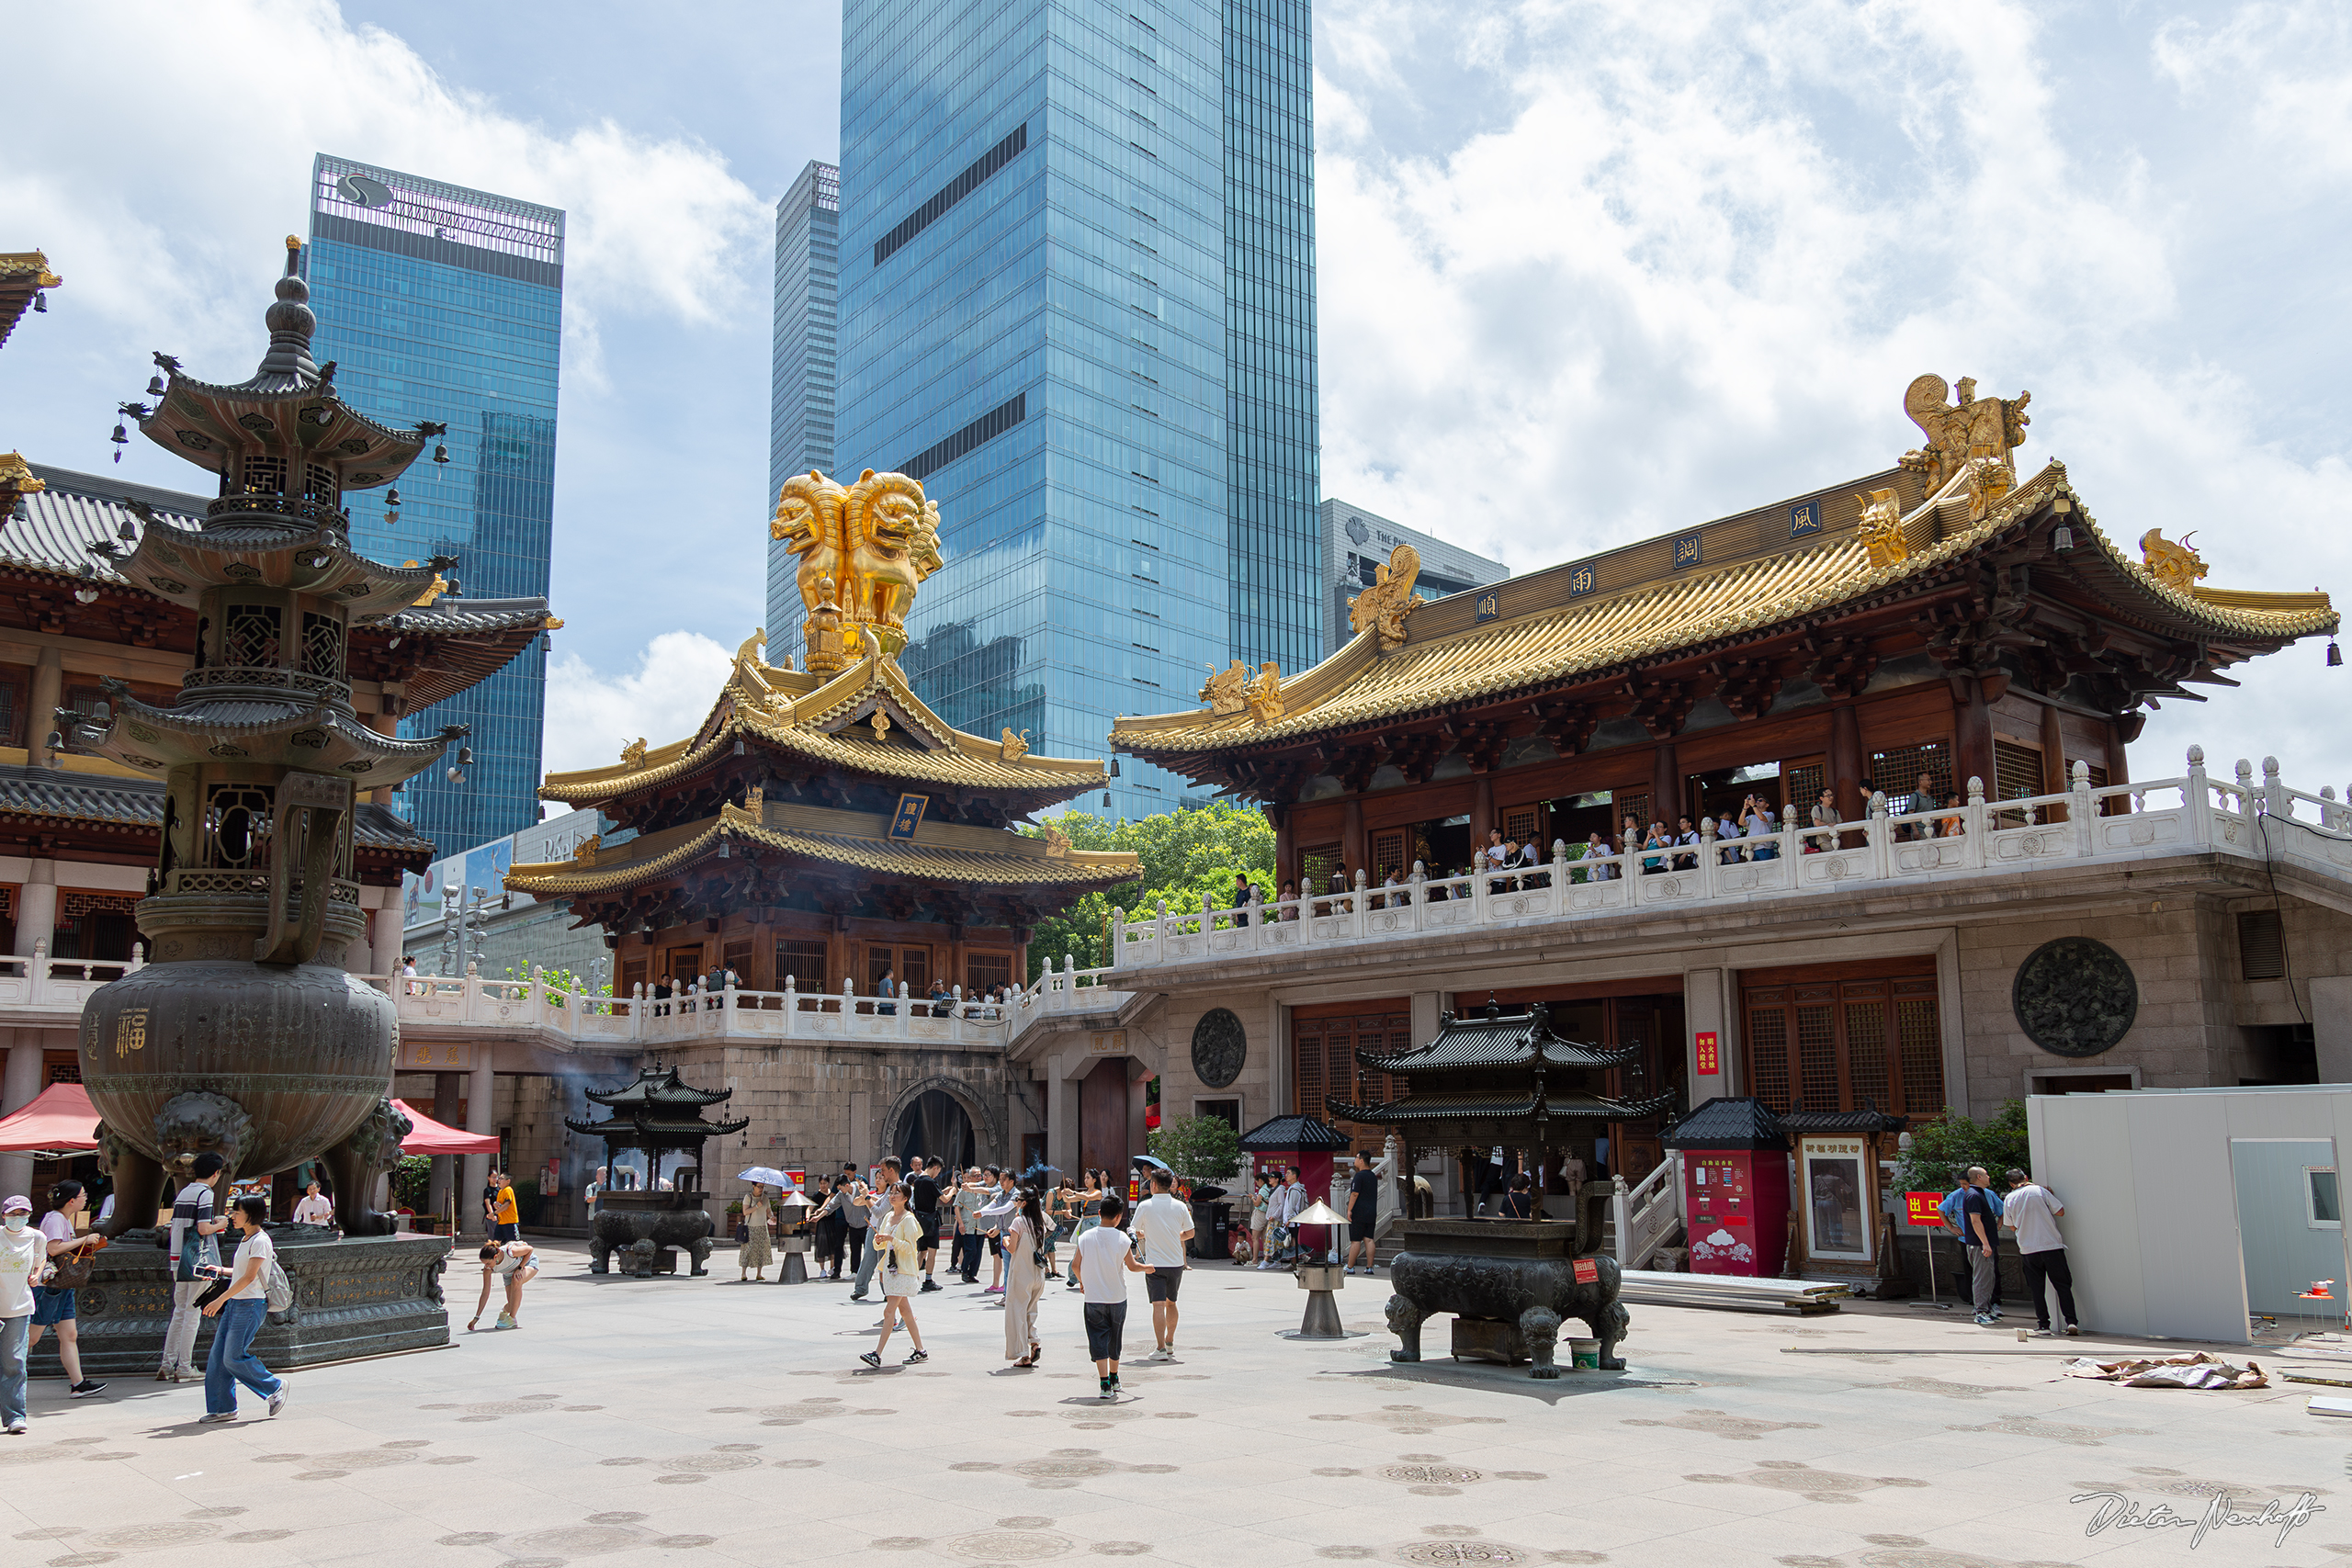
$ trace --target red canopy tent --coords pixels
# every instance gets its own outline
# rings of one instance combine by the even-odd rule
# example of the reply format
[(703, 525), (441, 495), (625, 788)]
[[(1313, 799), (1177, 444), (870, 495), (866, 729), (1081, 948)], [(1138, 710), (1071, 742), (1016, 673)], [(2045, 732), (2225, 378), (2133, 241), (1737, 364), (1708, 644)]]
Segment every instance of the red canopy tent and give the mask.
[[(390, 1104), (413, 1122), (413, 1129), (401, 1142), (403, 1156), (435, 1156), (498, 1153), (501, 1142), (495, 1134), (476, 1134), (447, 1126), (420, 1112), (405, 1101), (394, 1098)], [(0, 1130), (8, 1124), (0, 1122)]]
[(98, 1117), (82, 1084), (59, 1082), (45, 1089), (36, 1099), (6, 1118), (0, 1118), (0, 1154), (44, 1151), (91, 1151), (98, 1146), (94, 1134)]

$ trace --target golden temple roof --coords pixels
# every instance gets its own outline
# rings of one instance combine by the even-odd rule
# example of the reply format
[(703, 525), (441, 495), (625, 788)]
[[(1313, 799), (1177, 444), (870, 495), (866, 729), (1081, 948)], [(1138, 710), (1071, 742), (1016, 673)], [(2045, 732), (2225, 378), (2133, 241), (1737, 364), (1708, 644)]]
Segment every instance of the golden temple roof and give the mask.
[[(922, 702), (893, 659), (878, 650), (830, 676), (772, 667), (761, 657), (763, 637), (756, 633), (739, 649), (734, 668), (705, 722), (693, 736), (652, 750), (628, 749), (618, 765), (548, 775), (539, 795), (579, 807), (608, 802), (693, 774), (731, 751), (740, 738), (799, 756), (825, 769), (857, 773), (906, 784), (1040, 795), (1042, 805), (1106, 784), (1104, 766), (1096, 761), (1031, 756), (1020, 736), (990, 739), (957, 731)], [(871, 721), (877, 712), (887, 719), (879, 731)]]
[(570, 861), (512, 865), (503, 882), (508, 889), (546, 897), (573, 897), (617, 890), (674, 873), (717, 854), (723, 841), (774, 852), (877, 877), (954, 884), (982, 888), (1014, 888), (1080, 892), (1135, 879), (1140, 868), (1132, 853), (1074, 851), (1057, 837), (1037, 838), (1005, 830), (923, 820), (910, 839), (893, 839), (891, 817), (770, 802), (756, 810), (724, 805), (717, 816), (639, 837), (607, 851), (591, 843), (583, 855)]
[(46, 256), (38, 251), (0, 254), (0, 343), (4, 344), (24, 313), (30, 308), (40, 291), (62, 287), (63, 279), (50, 271)]
[[(1712, 570), (1669, 570), (1668, 551), (1699, 531), (1617, 552), (1647, 562), (1634, 581), (1589, 586), (1604, 556), (1443, 600), (1406, 620), (1404, 645), (1385, 651), (1371, 626), (1318, 666), (1280, 682), (1281, 716), (1263, 722), (1250, 712), (1193, 711), (1118, 720), (1112, 742), (1133, 753), (1202, 753), (1292, 742), (1320, 734), (1399, 720), (1547, 686), (1716, 641), (1757, 635), (1936, 573), (2071, 490), (2064, 467), (2054, 461), (1972, 520), (1957, 479), (1900, 516), (1901, 540), (1887, 547), (1892, 513), (1875, 544), (1846, 492), (1878, 485), (1881, 498), (1920, 486), (1899, 469), (1824, 493), (1827, 522), (1817, 536)], [(2195, 635), (2276, 641), (2335, 630), (2338, 619), (2325, 593), (2273, 593), (2171, 586), (2102, 535), (2076, 502), (2071, 520), (2088, 538), (2071, 559), (2070, 571), (2094, 571), (2122, 598), (2136, 599), (2149, 621)], [(1778, 512), (1770, 508), (1705, 527), (1753, 536), (1749, 519)], [(1736, 553), (1710, 542), (1706, 556)]]

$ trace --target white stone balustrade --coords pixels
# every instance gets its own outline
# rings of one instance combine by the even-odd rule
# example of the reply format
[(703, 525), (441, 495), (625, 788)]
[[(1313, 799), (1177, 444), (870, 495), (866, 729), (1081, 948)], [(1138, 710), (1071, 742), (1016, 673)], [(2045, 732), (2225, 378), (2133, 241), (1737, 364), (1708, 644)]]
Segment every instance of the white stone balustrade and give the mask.
[(955, 998), (937, 1002), (913, 995), (902, 985), (896, 996), (860, 996), (845, 984), (842, 993), (799, 991), (789, 976), (784, 991), (756, 991), (730, 986), (712, 992), (693, 985), (667, 998), (654, 998), (640, 986), (634, 995), (612, 998), (563, 989), (536, 970), (528, 980), (426, 976), (366, 978), (394, 995), (402, 1027), (456, 1026), (536, 1032), (583, 1048), (629, 1050), (718, 1039), (735, 1043), (830, 1040), (1001, 1050), (1039, 1020), (1067, 1014), (1115, 1010), (1126, 998), (1102, 985), (1102, 971), (1079, 972), (1067, 955), (1058, 972), (1048, 958), (1035, 986), (1013, 988), (1003, 1003)]
[(2185, 776), (2096, 789), (2079, 761), (2067, 792), (1988, 803), (1979, 780), (1968, 780), (1967, 805), (1914, 815), (1890, 814), (1884, 795), (1873, 795), (1867, 818), (1826, 829), (1790, 824), (1769, 837), (1704, 838), (1699, 845), (1577, 858), (1557, 840), (1549, 863), (1432, 879), (1417, 862), (1408, 882), (1372, 888), (1359, 870), (1353, 889), (1233, 908), (1172, 912), (1164, 904), (1136, 919), (1114, 910), (1111, 974), (1406, 939), (1423, 933), (1527, 928), (1551, 922), (1647, 910), (1681, 912), (1899, 886), (1943, 885), (2064, 864), (2113, 864), (2201, 852), (2292, 866), (2352, 882), (2352, 800), (2338, 801), (2332, 786), (2314, 795), (2282, 784), (2275, 759), (2265, 759), (2260, 784), (2248, 762), (2238, 762), (2234, 784), (2209, 776), (2200, 748), (2191, 747)]
[(0, 1014), (60, 1013), (77, 1016), (85, 999), (100, 986), (144, 967), (143, 944), (134, 944), (130, 961), (107, 961), (51, 958), (46, 939), (40, 939), (30, 956), (0, 956)]

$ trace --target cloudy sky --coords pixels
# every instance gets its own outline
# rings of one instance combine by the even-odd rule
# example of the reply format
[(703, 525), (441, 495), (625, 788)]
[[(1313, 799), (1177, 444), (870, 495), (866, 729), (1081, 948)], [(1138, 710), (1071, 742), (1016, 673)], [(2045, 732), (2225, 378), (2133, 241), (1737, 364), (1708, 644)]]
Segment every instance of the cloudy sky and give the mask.
[[(2344, 343), (2352, 275), (2352, 11), (2337, 4), (2005, 4), (1327, 0), (1317, 15), (1325, 490), (1527, 569), (1872, 471), (1916, 441), (1899, 398), (1921, 370), (2034, 396), (2026, 465), (2061, 457), (2110, 536), (2196, 531), (2217, 585), (2352, 592)], [(53, 6), (16, 16), (11, 37), (39, 68), (12, 77), (13, 153), (0, 167), (0, 250), (40, 246), (69, 282), (0, 356), (0, 448), (85, 469), (106, 465), (113, 404), (142, 388), (153, 347), (226, 372), (253, 360), (279, 235), (302, 230), (311, 156), (327, 151), (566, 208), (571, 222), (553, 592), (560, 615), (547, 753), (551, 769), (607, 761), (624, 736), (676, 734), (703, 710), (726, 655), (761, 617), (772, 206), (808, 159), (835, 156), (838, 5), (703, 0), (695, 6), (212, 2)], [(2155, 714), (2133, 758), (2139, 777), (2171, 773), (2192, 739), (2219, 763), (2275, 752), (2304, 787), (2352, 780), (2351, 669), (2328, 672), (2312, 646), (2243, 669), (2244, 689)], [(187, 471), (139, 443), (119, 472), (181, 486)]]

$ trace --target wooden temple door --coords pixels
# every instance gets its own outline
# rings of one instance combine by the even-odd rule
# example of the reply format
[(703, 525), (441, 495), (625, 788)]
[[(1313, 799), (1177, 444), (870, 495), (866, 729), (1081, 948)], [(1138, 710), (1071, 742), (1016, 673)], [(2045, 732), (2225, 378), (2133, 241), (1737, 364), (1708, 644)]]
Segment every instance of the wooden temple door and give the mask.
[(1123, 1192), (1130, 1152), (1127, 1144), (1129, 1122), (1129, 1086), (1127, 1058), (1119, 1057), (1102, 1060), (1080, 1083), (1080, 1168), (1106, 1170)]
[[(1638, 1044), (1642, 1054), (1625, 1066), (1611, 1070), (1609, 1090), (1611, 1097), (1638, 1101), (1671, 1091), (1684, 1082), (1681, 1040), (1682, 1000), (1672, 996), (1637, 996), (1607, 998), (1603, 1017), (1603, 1042), (1611, 1046)], [(1663, 1117), (1609, 1124), (1611, 1174), (1623, 1176), (1629, 1186), (1647, 1176), (1661, 1162)]]

